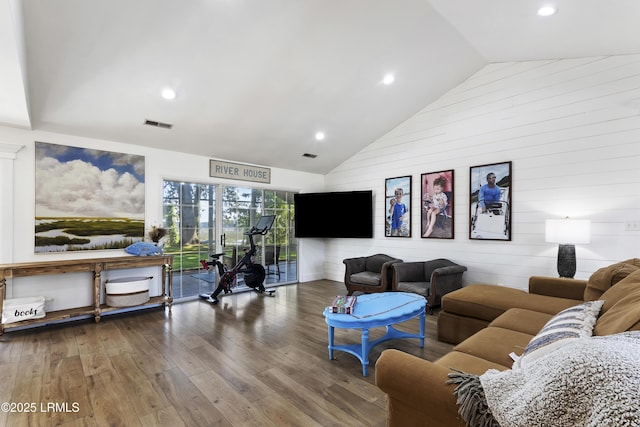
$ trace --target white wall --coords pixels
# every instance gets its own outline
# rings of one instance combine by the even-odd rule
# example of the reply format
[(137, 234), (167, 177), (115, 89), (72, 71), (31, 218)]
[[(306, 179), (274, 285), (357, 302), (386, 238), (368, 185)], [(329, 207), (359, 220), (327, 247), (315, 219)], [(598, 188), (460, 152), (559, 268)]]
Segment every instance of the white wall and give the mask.
[[(375, 211), (375, 239), (300, 239), (299, 277), (301, 281), (325, 278), (342, 281), (344, 271), (343, 258), (382, 252), (410, 261), (446, 257), (469, 267), (464, 282), (498, 283), (525, 289), (529, 275), (556, 275), (556, 245), (543, 242), (544, 219), (568, 216), (590, 218), (594, 224), (591, 244), (577, 246), (578, 266), (576, 277), (586, 278), (600, 266), (639, 255), (640, 232), (623, 231), (625, 220), (640, 220), (640, 59), (640, 55), (548, 61), (491, 64), (325, 176), (273, 169), (270, 188), (306, 192), (374, 189)], [(112, 142), (51, 133), (0, 127), (0, 143), (24, 145), (13, 160), (2, 159), (0, 169), (2, 197), (0, 235), (2, 263), (112, 255), (103, 253), (33, 254), (34, 182), (34, 141), (38, 141), (146, 155), (146, 219), (149, 224), (161, 221), (161, 185), (163, 177), (216, 183), (226, 181), (208, 178), (208, 158)], [(511, 242), (468, 240), (469, 166), (506, 161), (513, 161), (513, 213)], [(420, 237), (420, 173), (455, 169), (455, 240), (425, 239)], [(407, 175), (413, 176), (412, 238), (384, 238), (384, 178)], [(13, 186), (6, 188), (7, 162), (13, 167)], [(7, 230), (13, 231), (13, 237), (6, 237)]]
[[(8, 152), (0, 161), (0, 167), (2, 203), (0, 207), (0, 239), (3, 249), (0, 253), (0, 263), (12, 263), (127, 255), (122, 251), (93, 251), (41, 254), (34, 254), (35, 176), (35, 141), (141, 155), (145, 156), (146, 171), (145, 175), (146, 207), (145, 220), (147, 227), (153, 224), (160, 224), (162, 219), (162, 179), (182, 179), (205, 183), (218, 183), (247, 184), (246, 182), (209, 178), (209, 157), (191, 155), (114, 142), (46, 132), (24, 130), (0, 126), (0, 152)], [(249, 184), (253, 187), (305, 192), (322, 191), (324, 184), (324, 176), (315, 174), (272, 168), (270, 184)], [(300, 277), (319, 278), (324, 277), (324, 264), (316, 262), (306, 262), (305, 252), (308, 247), (314, 258), (324, 253), (324, 242), (301, 242), (299, 271)], [(15, 291), (11, 285), (7, 289), (7, 297), (26, 296), (30, 294), (30, 286), (38, 290), (43, 281), (55, 280), (50, 277), (44, 277), (14, 279), (23, 282)], [(59, 299), (76, 299), (83, 304), (90, 299), (90, 287), (84, 284), (91, 282), (84, 279), (65, 281), (83, 283), (64, 290)], [(58, 282), (48, 288), (62, 288)], [(16, 146), (24, 146), (13, 155)], [(136, 275), (147, 274), (141, 268)], [(56, 304), (54, 309), (65, 308)], [(118, 273), (112, 272), (115, 278)], [(75, 306), (70, 302), (69, 307)]]
[[(430, 105), (344, 163), (326, 176), (326, 190), (331, 191), (373, 189), (375, 193), (375, 239), (335, 239), (326, 244), (327, 279), (342, 280), (344, 258), (382, 252), (411, 261), (443, 257), (467, 266), (465, 282), (498, 283), (526, 290), (528, 277), (532, 275), (556, 276), (557, 245), (544, 242), (544, 219), (567, 217), (592, 219), (592, 243), (577, 246), (577, 278), (587, 278), (596, 269), (613, 262), (639, 256), (640, 232), (624, 231), (624, 221), (640, 219), (640, 55), (562, 60), (490, 64)], [(512, 160), (512, 191), (513, 215), (511, 242), (469, 240), (469, 167), (473, 166)], [(455, 170), (455, 240), (420, 238), (420, 174), (448, 170)], [(384, 180), (389, 177), (412, 175), (412, 238), (384, 238)]]

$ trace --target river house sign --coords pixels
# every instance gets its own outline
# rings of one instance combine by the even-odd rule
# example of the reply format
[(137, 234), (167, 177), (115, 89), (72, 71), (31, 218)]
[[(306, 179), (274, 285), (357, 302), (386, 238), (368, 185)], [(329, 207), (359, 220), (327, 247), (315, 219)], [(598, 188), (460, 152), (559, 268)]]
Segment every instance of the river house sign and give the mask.
[(248, 181), (264, 183), (270, 183), (271, 179), (271, 172), (270, 168), (256, 166), (215, 160), (210, 160), (210, 177), (224, 178), (229, 179)]

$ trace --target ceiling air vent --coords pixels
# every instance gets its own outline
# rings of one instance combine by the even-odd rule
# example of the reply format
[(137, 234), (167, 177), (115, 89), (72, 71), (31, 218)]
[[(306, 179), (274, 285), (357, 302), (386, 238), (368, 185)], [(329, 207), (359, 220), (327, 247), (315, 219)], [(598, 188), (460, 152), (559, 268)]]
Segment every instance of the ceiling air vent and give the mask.
[(171, 129), (173, 126), (172, 124), (155, 121), (146, 119), (144, 123), (146, 125), (167, 129)]
[(317, 156), (316, 154), (306, 153), (305, 153), (301, 156), (311, 158), (316, 158)]

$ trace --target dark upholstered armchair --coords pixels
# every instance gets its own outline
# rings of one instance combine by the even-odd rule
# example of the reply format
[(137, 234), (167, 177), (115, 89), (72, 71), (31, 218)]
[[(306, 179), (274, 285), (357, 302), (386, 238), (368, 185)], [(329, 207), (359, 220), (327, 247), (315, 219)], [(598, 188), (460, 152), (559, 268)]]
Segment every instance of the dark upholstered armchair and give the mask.
[(346, 259), (342, 261), (345, 265), (345, 276), (344, 281), (349, 295), (352, 295), (354, 291), (360, 291), (366, 293), (384, 292), (391, 289), (391, 282), (392, 276), (391, 265), (402, 262), (403, 261), (383, 254), (377, 254), (369, 256)]
[(427, 298), (427, 309), (429, 313), (433, 313), (433, 308), (440, 305), (442, 296), (452, 291), (462, 287), (462, 273), (468, 269), (447, 259), (436, 259), (423, 262), (408, 262), (392, 265), (392, 290), (396, 291), (411, 292), (421, 294)]

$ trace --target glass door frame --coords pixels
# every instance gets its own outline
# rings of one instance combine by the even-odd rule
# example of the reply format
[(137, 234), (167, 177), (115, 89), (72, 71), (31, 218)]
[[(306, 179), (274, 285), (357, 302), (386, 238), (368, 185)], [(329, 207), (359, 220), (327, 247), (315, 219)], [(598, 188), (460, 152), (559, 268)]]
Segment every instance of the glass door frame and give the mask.
[[(263, 264), (266, 256), (270, 254), (269, 265), (265, 265), (268, 274), (264, 286), (271, 287), (298, 282), (296, 250), (298, 241), (293, 237), (293, 192), (282, 190), (274, 190), (248, 186), (247, 183), (231, 184), (192, 182), (163, 178), (163, 226), (169, 230), (170, 245), (165, 244), (165, 253), (174, 254), (174, 297), (177, 301), (197, 298), (200, 293), (211, 293), (219, 281), (214, 267), (206, 271), (201, 265), (191, 262), (194, 256), (210, 261), (210, 253), (225, 253), (224, 261), (228, 268), (232, 268), (242, 255), (242, 249), (249, 244), (244, 234), (261, 214), (276, 214), (276, 222), (266, 236), (258, 236), (256, 243), (260, 247), (256, 262)], [(234, 235), (226, 232), (233, 215), (225, 217), (225, 197), (235, 192), (238, 196), (236, 208), (248, 210), (242, 222), (246, 223), (236, 228)], [(183, 213), (188, 211), (193, 214), (198, 224), (184, 229)], [(178, 194), (173, 194), (173, 199), (167, 199), (167, 185), (174, 185), (171, 190), (175, 193), (178, 183), (181, 189)], [(273, 257), (277, 244), (282, 242), (279, 260)], [(188, 242), (181, 241), (184, 237), (185, 230), (193, 234)], [(233, 256), (233, 247), (229, 247), (229, 239), (233, 239), (236, 257)], [(183, 186), (189, 186), (190, 193), (183, 193)], [(236, 220), (242, 215), (236, 211)], [(208, 193), (203, 199), (203, 191)], [(189, 245), (188, 251), (183, 249)], [(201, 216), (206, 216), (205, 222)]]
[(223, 185), (221, 189), (220, 205), (223, 211), (218, 216), (222, 221), (222, 232), (225, 243), (223, 250), (231, 259), (236, 255), (235, 263), (243, 254), (243, 250), (249, 246), (248, 238), (245, 233), (253, 226), (262, 215), (277, 215), (274, 224), (265, 236), (254, 236), (255, 242), (259, 248), (255, 262), (262, 264), (265, 268), (267, 275), (265, 281), (265, 286), (270, 287), (297, 282), (297, 241), (293, 236), (293, 192), (252, 187), (248, 185)]

